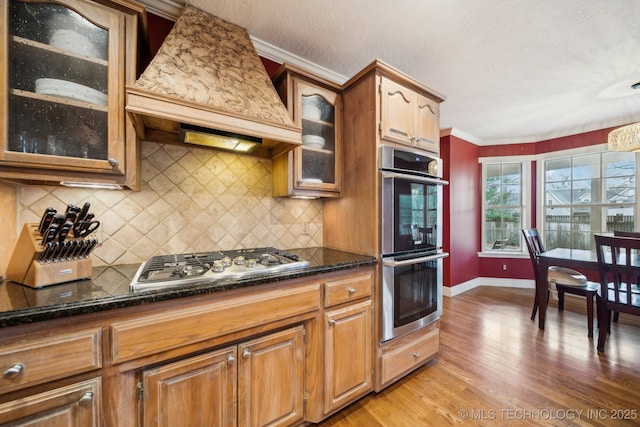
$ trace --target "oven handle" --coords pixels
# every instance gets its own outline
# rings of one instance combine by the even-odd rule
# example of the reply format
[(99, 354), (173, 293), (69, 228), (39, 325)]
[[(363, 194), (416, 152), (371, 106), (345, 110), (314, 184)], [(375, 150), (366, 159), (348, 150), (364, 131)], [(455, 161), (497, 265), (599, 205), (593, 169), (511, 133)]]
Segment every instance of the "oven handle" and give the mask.
[(423, 262), (435, 260), (448, 257), (450, 255), (447, 253), (438, 253), (440, 254), (426, 256), (422, 257), (408, 259), (400, 261), (396, 261), (393, 259), (383, 260), (383, 266), (397, 267), (409, 265), (416, 264)]
[(416, 181), (430, 183), (440, 185), (447, 185), (450, 183), (447, 181), (442, 179), (416, 175), (395, 172), (386, 170), (381, 170), (382, 178), (394, 178), (415, 180)]

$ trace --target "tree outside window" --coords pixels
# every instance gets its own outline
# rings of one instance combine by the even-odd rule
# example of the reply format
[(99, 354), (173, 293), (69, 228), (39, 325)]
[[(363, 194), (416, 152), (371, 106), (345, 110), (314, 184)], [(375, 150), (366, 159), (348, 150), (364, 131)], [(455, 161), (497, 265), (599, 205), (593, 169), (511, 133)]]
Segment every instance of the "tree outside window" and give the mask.
[(484, 242), (484, 251), (521, 251), (520, 231), (522, 227), (523, 210), (522, 201), (523, 169), (521, 163), (501, 163), (485, 165), (484, 230), (485, 237)]

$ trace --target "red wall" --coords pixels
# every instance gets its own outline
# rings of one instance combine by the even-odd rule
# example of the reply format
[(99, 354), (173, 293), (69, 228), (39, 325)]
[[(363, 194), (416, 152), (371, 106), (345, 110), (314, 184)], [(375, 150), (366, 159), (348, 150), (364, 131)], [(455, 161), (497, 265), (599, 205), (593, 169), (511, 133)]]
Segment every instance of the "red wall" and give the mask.
[(479, 147), (473, 144), (453, 136), (441, 137), (441, 155), (443, 159), (444, 169), (443, 176), (450, 184), (443, 189), (443, 201), (444, 207), (443, 216), (444, 220), (443, 245), (444, 250), (449, 252), (449, 257), (444, 260), (443, 282), (445, 286), (453, 286), (473, 279), (480, 276), (478, 252), (480, 245), (480, 233), (481, 177), (478, 165)]

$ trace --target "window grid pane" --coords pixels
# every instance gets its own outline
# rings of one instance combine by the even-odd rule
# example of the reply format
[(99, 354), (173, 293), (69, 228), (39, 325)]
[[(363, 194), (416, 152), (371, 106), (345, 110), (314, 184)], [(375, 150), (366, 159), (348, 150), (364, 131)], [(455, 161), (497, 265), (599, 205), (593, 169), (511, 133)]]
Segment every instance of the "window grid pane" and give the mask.
[(545, 245), (547, 249), (562, 247), (578, 249), (594, 249), (593, 233), (610, 232), (616, 230), (635, 231), (636, 181), (636, 157), (634, 153), (612, 152), (605, 152), (595, 154), (575, 156), (548, 160), (544, 162), (544, 223)]
[(502, 164), (485, 164), (485, 197), (484, 222), (485, 238), (484, 251), (522, 251), (521, 245), (520, 230), (522, 226), (523, 209), (522, 204), (522, 186), (523, 180), (521, 163), (506, 163)]

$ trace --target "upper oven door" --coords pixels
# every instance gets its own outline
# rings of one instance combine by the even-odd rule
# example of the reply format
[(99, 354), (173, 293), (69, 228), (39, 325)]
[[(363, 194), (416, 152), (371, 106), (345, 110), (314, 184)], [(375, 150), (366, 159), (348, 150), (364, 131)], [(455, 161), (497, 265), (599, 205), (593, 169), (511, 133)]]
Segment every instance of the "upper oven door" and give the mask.
[(435, 251), (442, 247), (442, 186), (445, 181), (434, 178), (410, 175), (388, 171), (381, 171), (382, 187), (382, 254), (392, 254)]

